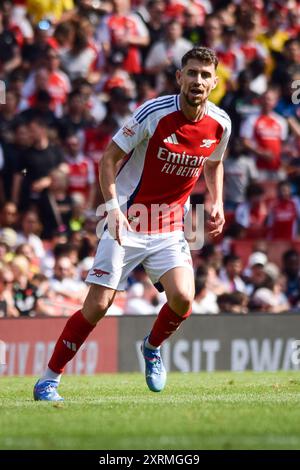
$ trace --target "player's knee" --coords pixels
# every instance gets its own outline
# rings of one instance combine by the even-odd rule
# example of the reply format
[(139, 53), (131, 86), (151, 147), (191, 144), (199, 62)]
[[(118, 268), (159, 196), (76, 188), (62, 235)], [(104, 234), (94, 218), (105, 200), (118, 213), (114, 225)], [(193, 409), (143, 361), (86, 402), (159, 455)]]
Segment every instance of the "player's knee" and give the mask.
[(95, 303), (95, 309), (99, 314), (100, 315), (104, 315), (113, 302), (113, 301), (114, 300), (105, 298), (103, 299), (98, 299)]
[(178, 291), (176, 292), (175, 292), (170, 300), (170, 305), (173, 310), (178, 314), (183, 317), (187, 312), (191, 311), (193, 299), (192, 295), (186, 292), (182, 291)]
[(82, 311), (85, 317), (93, 324), (98, 322), (106, 313), (109, 308), (113, 302), (113, 296), (105, 295), (105, 293), (99, 293), (99, 295), (95, 295), (95, 293), (90, 291), (84, 303)]

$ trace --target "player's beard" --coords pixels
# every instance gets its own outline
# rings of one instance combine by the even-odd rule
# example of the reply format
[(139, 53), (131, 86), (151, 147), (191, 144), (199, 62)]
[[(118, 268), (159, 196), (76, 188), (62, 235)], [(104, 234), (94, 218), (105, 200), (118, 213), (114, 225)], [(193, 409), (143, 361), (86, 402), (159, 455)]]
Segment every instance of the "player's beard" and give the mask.
[(199, 96), (194, 97), (194, 99), (190, 99), (189, 96), (189, 94), (185, 92), (183, 92), (183, 95), (187, 104), (192, 107), (197, 107), (202, 105), (205, 101), (204, 94)]

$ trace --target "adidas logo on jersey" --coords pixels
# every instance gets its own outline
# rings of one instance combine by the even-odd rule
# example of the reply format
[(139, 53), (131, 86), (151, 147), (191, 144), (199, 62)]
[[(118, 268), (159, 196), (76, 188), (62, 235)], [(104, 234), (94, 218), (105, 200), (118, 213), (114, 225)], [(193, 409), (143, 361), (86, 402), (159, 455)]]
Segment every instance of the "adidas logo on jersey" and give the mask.
[(213, 144), (217, 141), (215, 139), (213, 140), (207, 139), (203, 139), (202, 142), (203, 142), (201, 146), (200, 144), (200, 147), (210, 148), (212, 144)]
[(165, 139), (164, 140), (165, 143), (169, 143), (178, 145), (178, 142), (177, 137), (175, 133), (172, 134), (168, 137)]

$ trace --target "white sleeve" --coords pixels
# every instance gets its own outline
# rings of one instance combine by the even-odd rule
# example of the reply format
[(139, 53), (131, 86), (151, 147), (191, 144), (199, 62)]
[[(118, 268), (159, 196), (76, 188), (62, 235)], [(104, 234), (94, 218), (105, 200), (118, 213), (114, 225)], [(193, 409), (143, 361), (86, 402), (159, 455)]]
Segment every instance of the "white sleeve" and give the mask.
[(254, 133), (255, 123), (257, 119), (257, 116), (251, 116), (243, 121), (241, 125), (240, 132), (240, 137), (252, 140), (254, 137)]
[(231, 121), (228, 119), (226, 122), (222, 136), (222, 137), (219, 143), (216, 147), (212, 154), (209, 156), (209, 160), (212, 161), (222, 161), (224, 156), (225, 151), (230, 137), (231, 131)]
[(129, 153), (141, 142), (146, 139), (149, 135), (148, 124), (148, 120), (144, 119), (138, 120), (137, 117), (141, 115), (142, 111), (149, 103), (148, 101), (145, 103), (135, 111), (131, 119), (128, 120), (113, 137), (112, 139), (125, 153)]

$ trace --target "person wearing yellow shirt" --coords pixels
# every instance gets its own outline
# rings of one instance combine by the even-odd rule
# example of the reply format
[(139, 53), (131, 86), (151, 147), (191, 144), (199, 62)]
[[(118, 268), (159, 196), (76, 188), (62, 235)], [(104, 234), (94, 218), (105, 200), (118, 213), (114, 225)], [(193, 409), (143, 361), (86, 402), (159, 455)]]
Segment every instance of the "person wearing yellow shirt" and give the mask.
[(73, 0), (27, 0), (27, 10), (29, 14), (35, 23), (37, 23), (43, 19), (47, 19), (55, 24), (61, 21), (65, 21), (69, 19), (73, 15), (74, 9), (74, 4)]
[(233, 87), (231, 73), (228, 67), (221, 63), (219, 63), (218, 66), (218, 81), (217, 85), (212, 91), (210, 95), (210, 99), (214, 104), (218, 105), (224, 96), (227, 90)]
[(267, 62), (266, 73), (269, 77), (274, 69), (276, 57), (282, 52), (285, 42), (289, 39), (289, 35), (287, 31), (280, 29), (281, 23), (280, 17), (276, 10), (271, 10), (268, 16), (268, 27), (267, 31), (258, 35), (256, 39), (261, 44), (268, 50), (271, 55), (270, 56)]

